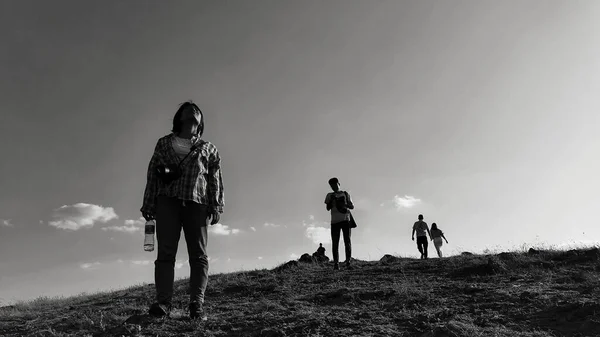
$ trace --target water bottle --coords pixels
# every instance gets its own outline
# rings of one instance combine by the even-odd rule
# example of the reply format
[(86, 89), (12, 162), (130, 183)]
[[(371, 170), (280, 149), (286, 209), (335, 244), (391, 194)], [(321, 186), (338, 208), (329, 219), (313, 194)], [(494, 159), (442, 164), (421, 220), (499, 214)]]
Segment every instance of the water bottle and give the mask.
[(154, 249), (154, 237), (156, 225), (155, 220), (150, 220), (145, 223), (145, 229), (144, 250), (147, 251), (153, 251)]

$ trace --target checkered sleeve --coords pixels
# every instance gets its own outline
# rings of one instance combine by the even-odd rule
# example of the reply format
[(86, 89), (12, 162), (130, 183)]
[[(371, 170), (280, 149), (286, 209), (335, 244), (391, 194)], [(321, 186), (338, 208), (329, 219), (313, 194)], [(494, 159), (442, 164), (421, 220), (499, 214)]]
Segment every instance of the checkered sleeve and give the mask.
[(219, 213), (223, 213), (224, 202), (224, 198), (223, 179), (221, 167), (221, 158), (219, 153), (215, 146), (210, 156), (208, 166), (207, 193), (208, 202), (210, 207), (212, 207), (218, 211)]
[(156, 146), (153, 154), (148, 166), (147, 175), (147, 181), (145, 190), (144, 195), (142, 208), (139, 210), (143, 213), (148, 214), (155, 215), (156, 207), (156, 201), (158, 193), (159, 183), (158, 178), (156, 174), (156, 169), (160, 162), (160, 157), (159, 146), (160, 142), (158, 142)]

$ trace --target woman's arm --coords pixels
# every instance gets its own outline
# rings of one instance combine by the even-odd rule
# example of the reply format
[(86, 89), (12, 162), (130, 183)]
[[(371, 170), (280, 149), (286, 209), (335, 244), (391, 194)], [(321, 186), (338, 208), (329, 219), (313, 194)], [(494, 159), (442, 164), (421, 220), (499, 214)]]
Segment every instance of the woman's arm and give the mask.
[(155, 218), (156, 206), (156, 201), (158, 193), (159, 182), (158, 178), (156, 174), (156, 169), (160, 162), (160, 156), (159, 145), (158, 141), (155, 147), (154, 152), (149, 163), (147, 173), (147, 181), (144, 193), (143, 204), (140, 210), (143, 216), (147, 221)]
[(224, 198), (223, 177), (221, 167), (221, 158), (216, 148), (215, 147), (214, 152), (210, 157), (209, 162), (207, 185), (207, 196), (210, 210), (211, 214), (219, 214), (223, 213), (224, 202)]

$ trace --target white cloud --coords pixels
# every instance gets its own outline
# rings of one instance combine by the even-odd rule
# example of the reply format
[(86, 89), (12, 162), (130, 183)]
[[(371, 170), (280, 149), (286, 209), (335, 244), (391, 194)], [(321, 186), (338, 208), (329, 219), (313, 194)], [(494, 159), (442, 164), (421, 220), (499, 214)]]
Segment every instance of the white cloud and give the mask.
[(224, 235), (237, 234), (241, 231), (238, 229), (229, 229), (229, 226), (221, 224), (222, 223), (218, 223), (212, 226), (209, 226), (208, 231), (216, 235)]
[(143, 228), (132, 226), (111, 226), (107, 227), (103, 227), (102, 230), (105, 231), (111, 231), (128, 233), (132, 233), (141, 232)]
[(323, 243), (331, 243), (331, 235), (330, 228), (326, 227), (328, 224), (327, 222), (312, 222), (308, 223), (303, 222), (303, 226), (306, 227), (305, 232), (305, 236), (310, 239), (316, 244)]
[(407, 208), (411, 208), (415, 206), (417, 204), (421, 203), (421, 199), (418, 199), (412, 196), (408, 196), (406, 195), (403, 197), (396, 195), (393, 199), (394, 204), (397, 209)]
[(131, 220), (129, 219), (124, 221), (124, 226), (113, 226), (103, 227), (102, 230), (105, 231), (111, 231), (127, 233), (133, 233), (142, 232), (145, 225), (145, 220), (143, 217), (139, 217), (141, 218), (135, 220)]
[(147, 260), (131, 260), (130, 262), (135, 265), (149, 265), (153, 263), (153, 261)]
[(176, 269), (180, 269), (184, 266), (184, 262), (176, 261), (175, 266)]
[(9, 227), (14, 227), (14, 224), (12, 224), (10, 219), (2, 219), (1, 222), (2, 226)]
[(264, 257), (258, 256), (258, 260), (262, 260), (263, 258)]
[(89, 270), (93, 270), (98, 268), (101, 264), (100, 262), (95, 262), (91, 263), (84, 263), (80, 265), (81, 270), (82, 269)]
[(250, 227), (251, 230), (255, 232), (256, 232), (256, 228), (254, 227)]
[(124, 224), (127, 226), (144, 226), (146, 222), (144, 218), (142, 217), (138, 218), (140, 219), (135, 220), (131, 220), (129, 219), (124, 221)]
[(120, 263), (124, 263), (124, 262), (122, 259), (118, 259), (117, 262)]
[(48, 223), (51, 226), (61, 229), (74, 231), (83, 228), (91, 228), (97, 222), (105, 223), (111, 220), (119, 218), (112, 207), (105, 207), (97, 205), (82, 203), (78, 203), (73, 205), (64, 205), (54, 210), (53, 218), (57, 219)]
[(314, 221), (315, 219), (314, 215), (309, 215), (309, 219), (310, 221)]
[(229, 258), (228, 257), (227, 262), (231, 262), (231, 258)]
[(264, 225), (262, 226), (267, 227), (271, 227), (276, 228), (281, 226), (279, 225), (278, 225), (271, 223), (264, 223)]
[(299, 257), (297, 254), (293, 253), (291, 255), (290, 253), (290, 258), (293, 259), (298, 259)]

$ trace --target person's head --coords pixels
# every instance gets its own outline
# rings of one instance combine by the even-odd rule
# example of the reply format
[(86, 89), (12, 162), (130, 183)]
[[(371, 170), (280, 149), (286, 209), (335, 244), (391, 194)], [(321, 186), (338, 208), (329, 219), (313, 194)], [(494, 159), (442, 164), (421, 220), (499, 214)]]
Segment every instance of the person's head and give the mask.
[(196, 125), (197, 136), (201, 137), (203, 133), (204, 129), (204, 120), (203, 113), (197, 105), (191, 101), (188, 101), (181, 104), (180, 105), (173, 118), (173, 124), (172, 133), (178, 134), (181, 130), (183, 124), (189, 124)]
[(329, 180), (328, 182), (332, 190), (335, 192), (339, 191), (340, 187), (340, 184), (338, 178), (335, 177), (330, 179)]
[(318, 244), (321, 246), (319, 247), (322, 247), (322, 243)]
[(437, 224), (436, 223), (432, 223), (431, 228), (433, 230), (438, 230)]
[(422, 214), (419, 214), (418, 217), (419, 220), (423, 220), (423, 218), (424, 218)]

